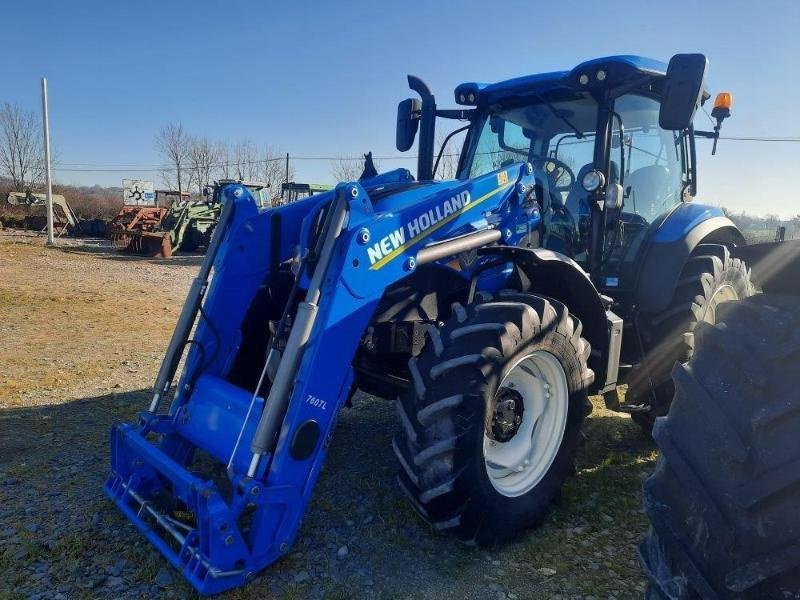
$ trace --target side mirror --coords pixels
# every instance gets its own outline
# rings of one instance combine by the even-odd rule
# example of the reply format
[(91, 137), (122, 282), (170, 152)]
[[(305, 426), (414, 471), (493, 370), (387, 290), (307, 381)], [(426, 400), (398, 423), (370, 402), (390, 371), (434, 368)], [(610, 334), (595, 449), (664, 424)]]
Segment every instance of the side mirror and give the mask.
[(661, 128), (668, 130), (682, 130), (688, 128), (692, 123), (696, 110), (700, 103), (708, 62), (705, 56), (701, 54), (677, 54), (670, 59), (665, 79), (659, 116), (659, 124)]
[(402, 152), (408, 151), (412, 147), (419, 127), (420, 113), (422, 106), (421, 100), (409, 98), (398, 103), (397, 116), (396, 143), (397, 149)]

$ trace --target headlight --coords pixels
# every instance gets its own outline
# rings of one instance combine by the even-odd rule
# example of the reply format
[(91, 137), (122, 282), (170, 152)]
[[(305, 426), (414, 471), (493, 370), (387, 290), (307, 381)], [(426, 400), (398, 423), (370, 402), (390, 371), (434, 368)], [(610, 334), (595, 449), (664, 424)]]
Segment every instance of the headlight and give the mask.
[(474, 104), (475, 102), (475, 94), (472, 92), (470, 92), (468, 96), (468, 100), (470, 104)]
[(587, 74), (581, 74), (579, 77), (579, 82), (581, 85), (585, 85), (589, 83), (589, 78)]
[(596, 170), (593, 170), (586, 173), (583, 178), (581, 183), (583, 188), (588, 192), (593, 192), (599, 189), (604, 184), (604, 178), (602, 173)]

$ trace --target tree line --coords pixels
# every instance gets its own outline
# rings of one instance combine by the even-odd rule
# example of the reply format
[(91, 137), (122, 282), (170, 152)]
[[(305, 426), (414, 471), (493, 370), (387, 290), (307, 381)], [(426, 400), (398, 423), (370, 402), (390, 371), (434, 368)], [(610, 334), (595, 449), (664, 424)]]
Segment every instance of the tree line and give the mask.
[(268, 146), (259, 147), (251, 138), (243, 138), (232, 143), (211, 140), (207, 137), (188, 133), (181, 123), (171, 123), (161, 128), (155, 139), (155, 146), (164, 164), (160, 174), (163, 184), (169, 188), (199, 194), (216, 179), (232, 179), (263, 182), (269, 184), (274, 193), (284, 181), (291, 181), (294, 177), (294, 170), (291, 164), (287, 167), (284, 154)]

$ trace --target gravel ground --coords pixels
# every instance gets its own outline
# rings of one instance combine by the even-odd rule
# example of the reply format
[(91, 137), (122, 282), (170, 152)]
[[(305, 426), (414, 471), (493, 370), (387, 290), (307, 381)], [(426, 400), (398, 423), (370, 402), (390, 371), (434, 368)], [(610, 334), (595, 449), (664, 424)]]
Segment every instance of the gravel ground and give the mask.
[[(189, 284), (202, 258), (195, 256), (156, 260), (120, 256), (101, 243), (65, 241), (58, 249), (43, 249), (40, 238), (2, 231), (0, 245), (0, 598), (107, 598), (194, 597), (192, 589), (106, 499), (101, 490), (108, 468), (108, 431), (113, 422), (132, 419), (148, 403), (148, 392)], [(636, 544), (647, 526), (640, 508), (640, 484), (654, 464), (655, 449), (628, 418), (605, 410), (599, 400), (584, 429), (586, 439), (579, 452), (575, 474), (543, 525), (509, 546), (491, 551), (471, 549), (431, 531), (411, 510), (394, 481), (395, 465), (389, 442), (397, 424), (392, 404), (360, 393), (350, 409), (343, 409), (328, 459), (292, 554), (269, 568), (247, 588), (227, 594), (225, 598), (441, 598), (641, 598), (646, 587), (636, 559)]]

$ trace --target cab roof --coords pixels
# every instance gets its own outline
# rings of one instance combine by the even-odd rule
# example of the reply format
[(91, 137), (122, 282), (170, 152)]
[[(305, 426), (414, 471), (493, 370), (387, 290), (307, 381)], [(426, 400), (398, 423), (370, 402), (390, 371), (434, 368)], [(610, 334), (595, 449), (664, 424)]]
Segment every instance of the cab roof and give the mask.
[(560, 91), (568, 93), (633, 84), (639, 80), (644, 84), (663, 78), (667, 70), (667, 65), (661, 61), (634, 55), (620, 55), (593, 59), (582, 63), (569, 71), (558, 71), (524, 76), (490, 84), (474, 82), (461, 83), (454, 91), (457, 104), (479, 106), (490, 105), (509, 99), (545, 95)]

